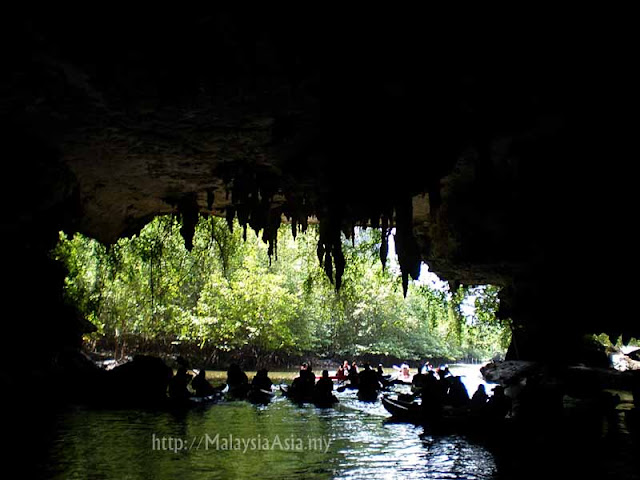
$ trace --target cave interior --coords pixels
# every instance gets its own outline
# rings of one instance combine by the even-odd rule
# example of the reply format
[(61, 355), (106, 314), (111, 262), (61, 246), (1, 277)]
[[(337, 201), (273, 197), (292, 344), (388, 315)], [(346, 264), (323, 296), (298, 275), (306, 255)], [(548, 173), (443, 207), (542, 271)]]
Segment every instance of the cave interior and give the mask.
[(489, 35), (485, 29), (462, 22), (447, 30), (437, 28), (437, 19), (389, 13), (376, 21), (327, 12), (292, 18), (277, 11), (204, 14), (187, 10), (138, 14), (107, 11), (81, 21), (63, 13), (18, 16), (4, 32), (6, 49), (0, 106), (5, 121), (2, 162), (4, 292), (3, 368), (20, 358), (35, 369), (50, 361), (64, 348), (75, 348), (86, 325), (62, 299), (65, 271), (48, 256), (61, 231), (80, 232), (108, 244), (139, 231), (154, 215), (180, 214), (187, 248), (198, 215), (218, 215), (262, 231), (271, 252), (277, 253), (277, 226), (286, 221), (294, 231), (304, 230), (311, 219), (319, 224), (321, 262), (339, 289), (345, 261), (340, 248), (341, 235), (350, 236), (357, 225), (379, 229), (387, 236), (393, 227), (404, 283), (418, 276), (421, 262), (452, 285), (500, 285), (500, 316), (514, 321), (511, 359), (581, 361), (583, 335), (603, 332), (625, 341), (640, 334), (635, 316), (628, 311), (625, 266), (630, 265), (628, 195), (632, 190), (627, 153), (620, 151), (631, 129), (622, 116), (633, 100), (633, 77), (621, 32), (604, 40), (579, 34), (562, 39), (563, 26), (542, 32), (515, 24)]

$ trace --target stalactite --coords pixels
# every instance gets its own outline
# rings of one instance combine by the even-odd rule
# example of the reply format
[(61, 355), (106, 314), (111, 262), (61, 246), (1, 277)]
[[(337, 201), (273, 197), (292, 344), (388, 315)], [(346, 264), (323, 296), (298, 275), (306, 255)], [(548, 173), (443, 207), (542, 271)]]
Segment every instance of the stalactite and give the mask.
[(342, 251), (342, 247), (340, 242), (336, 243), (338, 244), (334, 244), (333, 253), (336, 273), (335, 278), (336, 290), (339, 291), (341, 287), (343, 274), (345, 269), (346, 263), (344, 255)]
[(207, 190), (207, 207), (209, 211), (212, 211), (215, 199), (215, 195), (214, 190), (213, 188)]
[(402, 276), (403, 291), (405, 298), (408, 290), (408, 282), (409, 274), (416, 281), (419, 277), (421, 260), (419, 250), (415, 239), (413, 235), (413, 226), (412, 203), (411, 197), (407, 196), (400, 201), (396, 208), (396, 226), (395, 245)]
[(266, 240), (268, 244), (268, 253), (270, 264), (271, 266), (271, 258), (274, 254), (277, 262), (277, 245), (278, 233), (281, 223), (281, 211), (278, 209), (272, 209), (269, 213), (263, 236), (263, 240)]
[(231, 233), (233, 233), (233, 224), (235, 216), (235, 208), (230, 205), (225, 208), (227, 209), (226, 210), (225, 215), (228, 227)]
[(319, 241), (317, 247), (317, 256), (320, 266), (323, 267), (323, 261), (325, 252), (324, 247), (322, 241)]
[(320, 218), (319, 237), (317, 252), (320, 265), (331, 282), (335, 284), (337, 290), (339, 290), (342, 284), (342, 279), (345, 267), (345, 259), (342, 251), (341, 236), (341, 222), (339, 221), (341, 216), (334, 213), (333, 215), (326, 215)]
[(380, 258), (382, 265), (383, 270), (385, 271), (388, 252), (388, 234), (389, 236), (388, 228), (382, 226), (382, 235), (380, 248), (379, 253)]
[(177, 207), (182, 220), (182, 225), (180, 229), (180, 232), (184, 240), (186, 249), (191, 252), (193, 245), (193, 239), (199, 215), (199, 207), (197, 201), (197, 194), (192, 193), (185, 196), (178, 202)]
[(334, 283), (333, 273), (332, 258), (330, 253), (326, 251), (324, 258), (324, 269), (325, 273), (329, 279), (332, 284)]
[(385, 270), (388, 253), (388, 237), (390, 233), (389, 230), (389, 219), (385, 214), (381, 214), (381, 243), (379, 252), (379, 256), (382, 264), (383, 270)]
[(236, 209), (237, 217), (239, 224), (246, 228), (249, 219), (250, 213), (249, 207), (245, 204), (237, 204)]
[(417, 279), (420, 271), (420, 253), (413, 234), (411, 195), (407, 192), (404, 198), (393, 197), (393, 203), (381, 200), (356, 210), (342, 211), (343, 204), (334, 197), (328, 197), (332, 203), (327, 206), (327, 198), (310, 197), (299, 191), (285, 192), (285, 202), (274, 208), (274, 196), (284, 193), (275, 186), (274, 179), (265, 174), (249, 170), (236, 172), (232, 182), (232, 205), (227, 208), (227, 220), (231, 229), (235, 215), (243, 228), (243, 238), (246, 238), (246, 230), (249, 225), (267, 245), (270, 265), (273, 257), (277, 258), (277, 233), (283, 214), (290, 223), (291, 233), (295, 240), (299, 232), (307, 232), (309, 218), (317, 214), (319, 223), (319, 238), (316, 252), (319, 264), (331, 282), (335, 284), (337, 291), (341, 288), (346, 262), (342, 248), (342, 232), (355, 248), (355, 226), (360, 225), (380, 229), (382, 237), (379, 252), (381, 264), (386, 269), (389, 246), (388, 238), (392, 227), (396, 227), (396, 250), (402, 275), (403, 291), (407, 294), (409, 278)]

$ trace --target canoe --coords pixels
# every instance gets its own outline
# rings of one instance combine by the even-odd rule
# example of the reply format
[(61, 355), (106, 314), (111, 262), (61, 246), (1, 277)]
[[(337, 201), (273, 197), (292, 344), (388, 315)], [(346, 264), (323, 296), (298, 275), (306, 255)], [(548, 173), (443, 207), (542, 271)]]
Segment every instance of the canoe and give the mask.
[(219, 400), (221, 396), (219, 393), (200, 397), (193, 396), (195, 397), (190, 397), (189, 400), (195, 404), (202, 404), (213, 403)]
[(386, 382), (390, 385), (407, 385), (411, 386), (413, 381), (409, 380), (393, 379), (395, 380), (390, 380)]
[(415, 423), (421, 423), (422, 421), (423, 414), (421, 405), (413, 402), (406, 402), (395, 399), (392, 399), (387, 396), (382, 396), (382, 403), (385, 409), (396, 419)]
[(225, 392), (227, 396), (233, 399), (245, 399), (250, 389), (250, 384), (239, 384), (230, 386), (228, 385)]
[(329, 408), (335, 404), (339, 402), (338, 398), (334, 395), (318, 397), (319, 396), (304, 394), (306, 395), (295, 394), (290, 391), (290, 386), (286, 385), (280, 385), (280, 390), (282, 391), (283, 395), (287, 397), (292, 401), (299, 404), (309, 403), (313, 403), (316, 407), (321, 408)]
[(498, 418), (475, 411), (468, 407), (461, 407), (443, 406), (439, 414), (423, 409), (422, 405), (414, 402), (408, 402), (383, 396), (382, 403), (386, 410), (392, 414), (392, 418), (398, 421), (421, 425), (434, 431), (473, 434), (480, 434), (484, 437), (498, 435), (513, 422), (511, 418)]
[(339, 402), (338, 398), (332, 394), (330, 396), (318, 397), (314, 397), (312, 402), (316, 407), (321, 408), (330, 408), (334, 405)]
[(370, 390), (368, 391), (359, 389), (357, 395), (357, 396), (360, 401), (367, 402), (373, 402), (377, 401), (379, 392), (375, 390)]
[(459, 407), (443, 406), (439, 414), (424, 409), (421, 404), (389, 398), (388, 396), (382, 396), (382, 403), (385, 409), (392, 414), (395, 419), (412, 423), (437, 427), (460, 429), (465, 429), (469, 427), (476, 427), (480, 421), (484, 419), (466, 407)]
[(271, 391), (262, 389), (252, 388), (247, 395), (247, 400), (252, 403), (259, 404), (266, 404), (270, 402), (274, 397), (275, 393)]
[(292, 392), (289, 385), (280, 385), (280, 390), (282, 391), (283, 395), (296, 402), (297, 403), (310, 403), (313, 399), (311, 395), (303, 395), (299, 393)]

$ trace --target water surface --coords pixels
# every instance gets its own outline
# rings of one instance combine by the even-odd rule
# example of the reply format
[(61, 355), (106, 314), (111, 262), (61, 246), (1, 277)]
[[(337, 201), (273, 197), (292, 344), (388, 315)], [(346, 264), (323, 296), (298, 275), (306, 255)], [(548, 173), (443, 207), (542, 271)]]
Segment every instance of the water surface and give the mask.
[[(540, 478), (561, 473), (566, 476), (598, 474), (605, 478), (637, 478), (629, 460), (636, 449), (613, 423), (602, 437), (599, 423), (595, 422), (592, 437), (560, 430), (551, 434), (542, 430), (505, 441), (499, 448), (461, 435), (435, 435), (421, 427), (392, 421), (380, 402), (366, 403), (357, 400), (355, 392), (338, 393), (341, 402), (333, 409), (320, 409), (310, 405), (298, 406), (278, 394), (267, 406), (256, 406), (244, 401), (228, 401), (180, 412), (137, 410), (116, 410), (75, 407), (58, 413), (39, 427), (38, 444), (32, 444), (32, 450), (40, 453), (31, 458), (28, 466), (41, 478), (78, 479), (306, 479), (445, 479)], [(482, 382), (477, 366), (452, 367), (454, 374), (461, 375), (471, 395)]]

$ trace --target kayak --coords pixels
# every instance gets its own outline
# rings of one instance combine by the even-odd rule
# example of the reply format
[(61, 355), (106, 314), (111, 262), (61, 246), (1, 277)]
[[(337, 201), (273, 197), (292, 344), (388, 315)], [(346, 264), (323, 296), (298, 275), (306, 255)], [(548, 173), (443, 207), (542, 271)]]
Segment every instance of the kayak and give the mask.
[(477, 425), (477, 421), (482, 418), (475, 414), (468, 408), (464, 407), (458, 407), (444, 406), (439, 414), (424, 409), (422, 405), (413, 401), (409, 402), (382, 396), (382, 403), (384, 407), (395, 419), (415, 424), (428, 425), (433, 427), (464, 428)]
[(388, 396), (382, 396), (382, 403), (385, 409), (396, 419), (415, 423), (421, 423), (423, 414), (421, 405), (414, 402), (407, 402), (389, 398)]
[(373, 402), (377, 401), (379, 392), (375, 390), (363, 390), (359, 389), (357, 395), (357, 396), (360, 401), (367, 402)]
[(300, 403), (307, 402), (312, 402), (312, 395), (303, 395), (298, 392), (292, 392), (289, 385), (280, 385), (280, 390), (282, 391), (283, 395), (287, 397)]
[(321, 408), (329, 408), (335, 404), (339, 402), (338, 398), (334, 395), (318, 397), (319, 396), (306, 394), (304, 395), (292, 393), (290, 390), (290, 386), (286, 385), (280, 385), (280, 389), (284, 395), (294, 402), (299, 404), (308, 403), (313, 403), (316, 407)]
[(227, 388), (224, 390), (227, 396), (233, 399), (245, 399), (250, 389), (250, 384), (241, 384), (233, 385), (231, 386), (227, 385)]
[(405, 401), (397, 399), (393, 399), (388, 396), (382, 396), (382, 403), (385, 409), (391, 414), (393, 419), (427, 427), (437, 430), (471, 433), (476, 432), (480, 433), (484, 436), (489, 436), (499, 434), (505, 426), (509, 425), (512, 420), (505, 418), (498, 418), (485, 415), (468, 407), (454, 407), (446, 405), (442, 407), (439, 414), (424, 409), (421, 404), (411, 401)]
[(257, 404), (266, 404), (270, 402), (274, 397), (275, 393), (271, 391), (262, 389), (252, 388), (247, 395), (247, 400), (252, 403)]
[(338, 398), (332, 394), (329, 396), (318, 397), (314, 397), (312, 402), (316, 407), (321, 408), (331, 408), (334, 404), (339, 402)]

